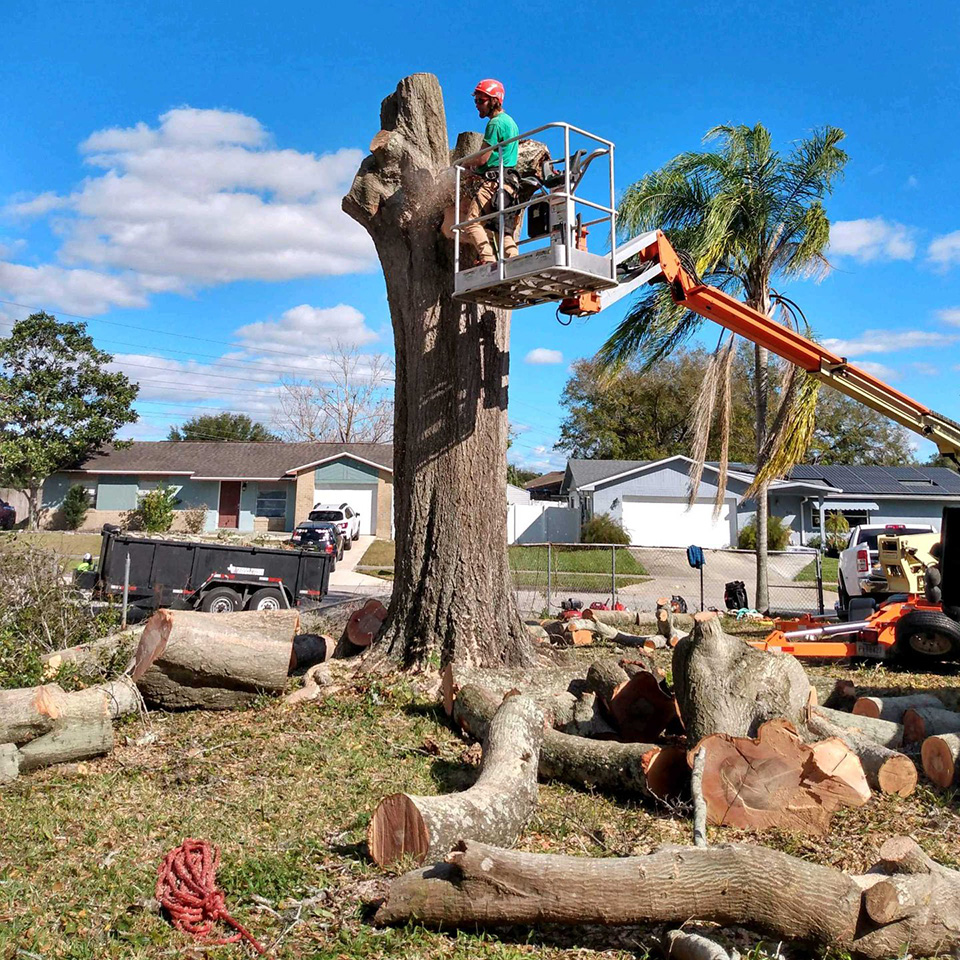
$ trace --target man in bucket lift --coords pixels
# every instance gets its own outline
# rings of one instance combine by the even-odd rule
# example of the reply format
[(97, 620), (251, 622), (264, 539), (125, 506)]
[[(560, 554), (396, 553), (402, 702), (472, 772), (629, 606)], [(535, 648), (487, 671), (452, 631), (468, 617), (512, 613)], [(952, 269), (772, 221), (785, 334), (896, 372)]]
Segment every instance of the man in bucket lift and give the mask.
[[(516, 204), (521, 182), (517, 173), (518, 141), (498, 149), (495, 144), (517, 137), (520, 131), (513, 119), (503, 111), (504, 87), (499, 81), (492, 79), (480, 80), (472, 95), (480, 117), (488, 119), (483, 141), (485, 151), (462, 165), (474, 171), (463, 184), (459, 220), (468, 220), (494, 212), (499, 208), (498, 201), (500, 152), (503, 151), (504, 181), (504, 208)], [(481, 223), (462, 228), (461, 241), (468, 246), (466, 266), (474, 266), (469, 261), (469, 254), (475, 254), (477, 264), (496, 262), (491, 241), (499, 238), (499, 224), (495, 218)], [(521, 217), (509, 214), (505, 219), (503, 257), (508, 258), (516, 256), (518, 252), (516, 239), (520, 227)], [(447, 212), (444, 223), (444, 233), (452, 238), (451, 224), (457, 222), (455, 207)]]

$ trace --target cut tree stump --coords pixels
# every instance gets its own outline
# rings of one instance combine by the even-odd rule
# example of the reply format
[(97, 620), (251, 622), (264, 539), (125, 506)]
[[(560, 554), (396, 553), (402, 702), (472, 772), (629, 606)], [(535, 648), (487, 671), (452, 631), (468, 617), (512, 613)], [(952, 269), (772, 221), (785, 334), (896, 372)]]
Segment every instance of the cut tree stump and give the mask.
[(112, 752), (114, 745), (114, 736), (112, 724), (109, 717), (65, 723), (54, 730), (25, 744), (19, 751), (19, 771), (25, 773), (43, 767), (59, 763), (83, 760)]
[(589, 667), (586, 680), (587, 687), (599, 697), (608, 716), (619, 733), (621, 741), (629, 743), (648, 743), (655, 740), (672, 724), (676, 733), (683, 731), (676, 700), (663, 691), (657, 679), (644, 664), (636, 664), (631, 676), (621, 665), (611, 661), (596, 661)]
[(924, 772), (934, 784), (942, 788), (948, 788), (958, 783), (958, 767), (960, 767), (960, 736), (951, 732), (929, 737), (923, 741), (921, 748), (921, 760)]
[(168, 709), (203, 708), (217, 710), (233, 709), (245, 705), (262, 693), (280, 693), (286, 685), (293, 654), (294, 637), (299, 633), (299, 613), (295, 610), (262, 611), (220, 614), (161, 609), (147, 622), (138, 647), (132, 676), (147, 702)]
[[(540, 776), (573, 784), (577, 786), (644, 796), (657, 800), (672, 799), (681, 796), (688, 786), (689, 778), (684, 751), (674, 747), (663, 747), (652, 744), (627, 744), (606, 740), (594, 740), (547, 729), (541, 747), (539, 767)], [(475, 739), (482, 740), (500, 702), (496, 695), (477, 685), (467, 685), (460, 691), (454, 704), (453, 718), (456, 725)]]
[(703, 738), (687, 755), (691, 766), (697, 751), (705, 755), (702, 788), (709, 822), (715, 825), (761, 830), (775, 828), (810, 834), (826, 833), (830, 818), (839, 806), (857, 807), (869, 800), (870, 792), (859, 760), (841, 740), (833, 738), (811, 745), (806, 744), (786, 720), (772, 720), (762, 725), (755, 739), (716, 734)]
[(941, 708), (927, 707), (911, 707), (905, 711), (903, 718), (904, 743), (920, 743), (928, 737), (949, 733), (960, 733), (960, 713)]
[(903, 716), (907, 709), (915, 707), (931, 707), (937, 709), (944, 709), (944, 705), (938, 697), (930, 694), (915, 694), (910, 696), (894, 697), (861, 697), (856, 700), (852, 710), (853, 714), (902, 724)]
[(859, 759), (871, 788), (888, 795), (894, 795), (905, 798), (915, 793), (918, 782), (918, 775), (915, 763), (910, 757), (887, 748), (854, 729), (845, 729), (827, 720), (816, 710), (812, 710), (808, 722), (808, 728), (819, 737), (833, 737), (841, 739), (856, 755)]
[(678, 643), (673, 653), (673, 683), (680, 712), (690, 744), (713, 734), (722, 733), (735, 737), (754, 737), (764, 721), (782, 717), (797, 725), (801, 724), (812, 695), (810, 684), (800, 663), (791, 655), (757, 650), (741, 639), (724, 633), (716, 613), (703, 612), (695, 614), (693, 632)]
[[(896, 874), (893, 878), (857, 877), (759, 846), (731, 844), (702, 848), (672, 846), (638, 858), (587, 858), (511, 851), (472, 841), (462, 842), (443, 862), (411, 871), (393, 882), (374, 919), (383, 925), (416, 921), (443, 928), (553, 923), (620, 925), (700, 921), (748, 927), (780, 940), (845, 951), (872, 960), (900, 956), (907, 945), (913, 958), (949, 955), (960, 948), (960, 873), (935, 864), (908, 838), (893, 838), (882, 845), (880, 868)], [(900, 888), (889, 892), (885, 888), (893, 879)], [(900, 916), (888, 923), (874, 917)]]
[(379, 633), (383, 622), (386, 618), (387, 609), (379, 600), (371, 599), (351, 615), (346, 626), (346, 634), (351, 643), (358, 647), (364, 648), (369, 646)]
[(856, 715), (843, 711), (821, 706), (812, 706), (809, 712), (845, 730), (858, 733), (889, 749), (896, 750), (903, 745), (903, 725), (862, 715)]
[(430, 797), (395, 794), (386, 797), (376, 808), (367, 830), (367, 841), (371, 857), (380, 867), (389, 866), (408, 854), (418, 863), (443, 857), (459, 839), (477, 839), (503, 846), (513, 846), (536, 807), (538, 790), (537, 775), (539, 756), (544, 729), (543, 713), (530, 696), (512, 696), (505, 699), (489, 724), (484, 744), (480, 776), (474, 785), (462, 793)]

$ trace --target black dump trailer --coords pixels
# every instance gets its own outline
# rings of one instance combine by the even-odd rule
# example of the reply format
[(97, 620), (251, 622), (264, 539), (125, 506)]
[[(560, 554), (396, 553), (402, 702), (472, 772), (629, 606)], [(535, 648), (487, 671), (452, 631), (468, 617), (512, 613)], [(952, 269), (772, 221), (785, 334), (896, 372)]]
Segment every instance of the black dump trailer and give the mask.
[(115, 525), (105, 524), (102, 529), (102, 543), (96, 578), (96, 592), (105, 597), (117, 598), (123, 596), (126, 558), (130, 557), (129, 602), (142, 607), (195, 608), (212, 612), (231, 612), (244, 609), (269, 610), (319, 602), (327, 592), (333, 559), (316, 551), (266, 548), (250, 545), (237, 545), (143, 538), (124, 533)]

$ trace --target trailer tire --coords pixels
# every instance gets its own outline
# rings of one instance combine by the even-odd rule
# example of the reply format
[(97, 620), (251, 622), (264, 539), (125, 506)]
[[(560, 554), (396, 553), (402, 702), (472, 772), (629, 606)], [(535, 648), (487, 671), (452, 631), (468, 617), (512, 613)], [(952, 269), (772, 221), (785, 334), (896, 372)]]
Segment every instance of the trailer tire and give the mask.
[(252, 611), (269, 611), (285, 609), (287, 605), (282, 594), (280, 589), (274, 588), (264, 588), (255, 592), (252, 596), (246, 608)]
[(938, 661), (960, 659), (960, 624), (942, 612), (934, 611), (914, 610), (902, 617), (896, 625), (895, 634), (896, 640), (894, 649), (897, 659), (906, 664), (920, 666)]
[(212, 589), (205, 593), (201, 599), (200, 608), (203, 612), (224, 613), (232, 613), (240, 609), (242, 602), (241, 596), (232, 588), (220, 586)]

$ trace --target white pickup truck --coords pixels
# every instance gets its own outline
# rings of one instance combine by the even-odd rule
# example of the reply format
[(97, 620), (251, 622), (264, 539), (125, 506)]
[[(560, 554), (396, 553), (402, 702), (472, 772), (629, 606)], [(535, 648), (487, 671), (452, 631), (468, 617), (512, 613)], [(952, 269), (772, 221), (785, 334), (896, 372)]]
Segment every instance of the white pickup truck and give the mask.
[(891, 524), (887, 525), (863, 525), (852, 528), (849, 535), (847, 546), (839, 555), (838, 572), (838, 592), (837, 613), (844, 618), (853, 598), (868, 597), (881, 604), (888, 597), (887, 584), (878, 561), (878, 546), (877, 539), (880, 534), (893, 534), (897, 536), (934, 532), (933, 526), (926, 524)]

